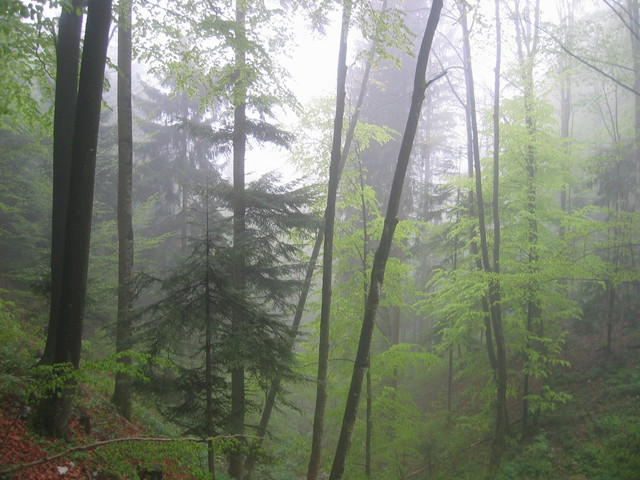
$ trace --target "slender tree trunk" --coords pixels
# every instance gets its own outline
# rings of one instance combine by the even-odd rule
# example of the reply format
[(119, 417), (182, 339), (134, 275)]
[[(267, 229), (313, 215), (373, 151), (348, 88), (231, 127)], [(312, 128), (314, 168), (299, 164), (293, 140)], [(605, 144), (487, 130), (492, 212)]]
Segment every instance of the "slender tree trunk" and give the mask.
[(502, 457), (507, 434), (509, 430), (509, 423), (507, 407), (507, 356), (504, 335), (501, 305), (500, 266), (501, 228), (499, 211), (500, 135), (500, 101), (501, 53), (502, 38), (501, 33), (500, 0), (496, 0), (495, 7), (496, 51), (496, 62), (494, 72), (494, 94), (493, 117), (494, 138), (493, 155), (493, 187), (492, 208), (494, 227), (493, 267), (494, 276), (489, 287), (489, 297), (491, 304), (492, 323), (496, 349), (496, 429), (493, 456), (494, 465), (499, 464)]
[[(516, 11), (515, 24), (517, 36), (516, 40), (518, 57), (524, 81), (524, 98), (525, 120), (528, 137), (528, 143), (525, 157), (526, 179), (526, 210), (528, 214), (528, 240), (529, 274), (531, 278), (528, 286), (526, 311), (527, 315), (526, 330), (529, 337), (540, 333), (534, 330), (541, 327), (541, 312), (537, 281), (534, 279), (539, 268), (538, 241), (537, 199), (537, 154), (535, 140), (537, 129), (534, 113), (535, 94), (534, 90), (533, 69), (538, 46), (539, 0), (537, 0), (534, 9), (534, 19), (531, 23), (530, 16), (531, 8), (528, 0), (525, 5), (524, 17), (528, 23), (520, 25), (523, 19), (519, 11), (519, 4), (515, 3)], [(530, 383), (527, 360), (525, 364), (525, 369), (523, 385), (523, 398), (522, 402), (523, 416), (522, 428), (525, 436), (529, 434), (528, 407), (528, 398), (530, 394)], [(526, 351), (536, 347), (528, 337)], [(533, 36), (528, 34), (533, 27)]]
[[(235, 60), (238, 77), (234, 93), (233, 165), (233, 246), (234, 250), (233, 283), (237, 291), (244, 291), (245, 287), (244, 237), (246, 228), (245, 217), (245, 158), (247, 129), (246, 106), (247, 81), (245, 72), (246, 66), (246, 55), (242, 45), (237, 45), (235, 55)], [(243, 366), (236, 366), (231, 372), (231, 422), (232, 434), (243, 435), (245, 430), (245, 374)], [(229, 456), (229, 475), (238, 480), (243, 480), (243, 455), (239, 449)], [(236, 0), (236, 21), (239, 39), (243, 40), (245, 36), (246, 11), (245, 0)], [(233, 313), (233, 322), (234, 338), (238, 341), (242, 338), (244, 321), (242, 312), (237, 306)]]
[[(640, 5), (638, 0), (627, 0), (627, 9), (629, 13), (629, 21), (633, 63), (634, 83), (634, 92), (640, 92), (640, 11)], [(634, 125), (635, 141), (634, 150), (636, 170), (635, 172), (636, 180), (635, 189), (631, 204), (634, 210), (640, 209), (640, 95), (634, 94), (634, 111), (635, 115), (634, 119), (635, 123)]]
[(205, 429), (208, 440), (207, 445), (207, 450), (208, 470), (212, 477), (215, 478), (215, 452), (212, 438), (216, 435), (214, 430), (213, 397), (213, 351), (212, 353), (214, 332), (213, 325), (213, 321), (211, 313), (210, 256), (210, 251), (211, 245), (209, 231), (209, 199), (208, 186), (207, 184), (206, 203), (206, 218), (205, 223), (206, 249), (205, 256), (206, 260), (205, 265), (205, 293), (204, 297), (205, 303), (205, 382), (206, 395), (205, 416)]
[[(183, 177), (181, 191), (181, 211), (179, 215), (180, 219), (180, 231), (181, 247), (183, 252), (187, 251), (189, 247), (188, 213), (189, 189), (184, 174)], [(187, 154), (185, 145), (185, 155)]]
[(366, 430), (365, 453), (365, 477), (370, 480), (371, 476), (372, 450), (373, 425), (372, 408), (372, 384), (370, 368), (368, 368), (366, 375), (366, 393), (367, 397), (366, 406)]
[[(484, 328), (480, 338), (481, 345), (484, 339), (490, 365), (495, 375), (497, 367), (496, 364), (496, 354), (494, 345), (491, 321), (491, 314), (489, 303), (488, 295), (484, 294), (481, 299), (481, 306), (483, 313), (483, 318)], [(465, 109), (465, 113), (467, 141), (467, 168), (468, 176), (471, 180), (475, 180), (474, 143), (474, 132), (472, 126), (472, 114), (469, 102), (469, 98), (465, 101), (458, 97), (458, 99)], [(477, 231), (475, 225), (470, 228), (470, 245), (469, 250), (472, 257), (476, 259), (475, 262), (477, 270), (482, 271), (484, 268), (482, 259), (479, 255), (479, 249), (477, 239)], [(469, 188), (467, 203), (469, 215), (472, 218), (476, 217), (476, 201), (473, 188)], [(466, 21), (467, 14), (462, 6), (460, 6), (463, 22), (463, 42), (468, 42), (468, 27)], [(470, 55), (470, 49), (467, 53)]]
[(74, 125), (76, 108), (81, 34), (83, 15), (78, 15), (76, 10), (84, 5), (84, 0), (74, 0), (71, 10), (63, 8), (59, 21), (58, 36), (56, 47), (56, 80), (54, 114), (52, 223), (51, 278), (51, 300), (47, 339), (41, 363), (50, 365), (54, 362), (57, 334), (60, 294), (62, 287), (62, 273), (66, 219), (68, 200)]
[[(496, 383), (496, 422), (492, 460), (495, 465), (499, 463), (504, 449), (508, 424), (506, 397), (507, 389), (507, 363), (500, 303), (500, 286), (498, 278), (494, 275), (488, 286), (488, 305), (483, 305), (485, 316), (488, 308), (495, 347), (495, 351), (489, 347), (489, 342), (492, 336), (487, 334), (487, 344), (490, 360), (493, 366)], [(476, 190), (476, 198), (482, 265), (485, 272), (489, 273), (493, 271), (494, 264), (490, 262), (486, 228), (485, 210), (481, 177), (480, 159), (473, 73), (471, 62), (471, 55), (466, 13), (463, 12), (461, 23), (463, 31), (463, 53), (465, 64), (465, 81), (467, 92), (467, 101), (471, 131)], [(499, 5), (496, 5), (496, 14), (499, 15)], [(495, 23), (499, 24), (499, 17)]]
[[(93, 200), (96, 154), (105, 66), (112, 4), (110, 0), (89, 0), (87, 22), (80, 75), (75, 118), (69, 182), (69, 198), (64, 239), (64, 254), (54, 356), (53, 364), (71, 364), (74, 369), (79, 368), (86, 296), (89, 249)], [(50, 414), (43, 431), (58, 437), (69, 435), (68, 424), (71, 411), (72, 386), (68, 385), (52, 394), (43, 410)]]
[[(369, 249), (369, 245), (370, 241), (367, 220), (368, 220), (368, 212), (367, 205), (364, 193), (365, 187), (365, 179), (361, 158), (357, 166), (359, 167), (360, 199), (361, 215), (363, 227), (361, 265), (363, 313), (367, 305), (368, 279), (367, 274), (368, 269)], [(370, 357), (367, 362), (369, 366), (366, 372), (366, 413), (365, 444), (365, 476), (367, 479), (371, 478), (372, 446), (373, 425), (372, 410), (372, 383), (371, 378)], [(397, 376), (395, 376), (396, 383), (395, 388), (397, 388)]]
[(316, 400), (314, 415), (311, 452), (308, 465), (307, 480), (317, 480), (320, 467), (322, 444), (324, 433), (324, 418), (326, 406), (329, 349), (330, 317), (332, 290), (332, 270), (335, 214), (340, 173), (340, 169), (342, 134), (345, 105), (347, 68), (346, 64), (347, 42), (351, 13), (351, 0), (345, 0), (343, 7), (337, 74), (337, 89), (335, 114), (327, 199), (324, 221), (324, 241), (321, 307)]
[[(254, 444), (254, 448), (249, 454), (245, 463), (245, 479), (250, 480), (257, 458), (257, 453), (263, 442), (263, 439), (266, 434), (270, 418), (280, 386), (281, 378), (277, 378), (273, 382), (266, 396), (265, 403), (256, 435), (259, 439)], [(314, 245), (307, 267), (300, 297), (298, 301), (291, 328), (293, 335), (297, 334), (306, 303), (317, 261), (320, 249), (323, 243), (323, 229), (319, 228)], [(291, 346), (293, 349), (293, 342)]]
[[(132, 349), (132, 324), (130, 315), (133, 307), (132, 279), (134, 258), (132, 216), (132, 179), (133, 157), (132, 103), (131, 86), (132, 43), (131, 34), (132, 12), (132, 0), (121, 0), (118, 28), (118, 76), (117, 87), (118, 121), (118, 240), (119, 247), (118, 266), (118, 307), (116, 329), (116, 353)], [(130, 375), (118, 372), (116, 376), (113, 402), (124, 417), (129, 421), (132, 417), (132, 388)], [(130, 357), (119, 360), (128, 365), (132, 364)]]
[(329, 479), (334, 480), (342, 479), (348, 454), (351, 444), (353, 429), (355, 424), (364, 375), (369, 366), (370, 346), (386, 265), (389, 255), (395, 230), (403, 186), (423, 103), (428, 82), (426, 80), (426, 69), (430, 51), (442, 8), (442, 0), (433, 0), (425, 32), (418, 55), (412, 99), (406, 126), (401, 145), (385, 218), (383, 230), (379, 245), (375, 253), (368, 293), (356, 358), (340, 434)]
[[(572, 105), (572, 81), (570, 64), (566, 56), (559, 57), (561, 81), (560, 90), (560, 134), (564, 144), (565, 154), (570, 155), (570, 137)], [(571, 51), (573, 48), (573, 35), (574, 23), (573, 4), (574, 0), (569, 0), (560, 4), (567, 10), (559, 12), (561, 24), (563, 28), (564, 38), (564, 43)], [(560, 194), (560, 207), (562, 211), (568, 211), (568, 185), (563, 184)], [(562, 238), (565, 234), (565, 227), (562, 223), (559, 229), (559, 236)]]
[[(377, 39), (372, 42), (368, 52), (365, 67), (360, 85), (359, 93), (348, 127), (345, 137), (344, 147), (341, 155), (339, 169), (339, 175), (341, 175), (350, 151), (351, 146), (364, 101), (368, 88), (370, 75), (374, 58), (378, 43)], [(383, 0), (381, 11), (385, 11), (387, 6), (387, 0)]]

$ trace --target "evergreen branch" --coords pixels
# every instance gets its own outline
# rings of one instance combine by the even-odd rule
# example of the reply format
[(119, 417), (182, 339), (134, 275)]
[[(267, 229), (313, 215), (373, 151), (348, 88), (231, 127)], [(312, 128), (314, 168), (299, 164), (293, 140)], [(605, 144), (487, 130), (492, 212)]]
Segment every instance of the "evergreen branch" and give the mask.
[(80, 446), (70, 448), (61, 453), (42, 458), (34, 461), (14, 466), (0, 470), (0, 475), (7, 475), (49, 462), (66, 456), (75, 452), (93, 450), (96, 448), (116, 443), (135, 442), (144, 442), (167, 443), (180, 441), (202, 443), (223, 439), (231, 439), (235, 438), (263, 440), (263, 438), (255, 436), (235, 434), (236, 435), (222, 435), (213, 437), (205, 438), (186, 437), (182, 438), (143, 437), (127, 437), (111, 439)]

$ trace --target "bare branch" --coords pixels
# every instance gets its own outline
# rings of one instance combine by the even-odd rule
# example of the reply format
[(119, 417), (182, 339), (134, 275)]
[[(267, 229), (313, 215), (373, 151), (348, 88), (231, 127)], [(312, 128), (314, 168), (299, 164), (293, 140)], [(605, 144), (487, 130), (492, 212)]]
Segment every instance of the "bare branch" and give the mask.
[(560, 48), (568, 55), (584, 65), (602, 75), (606, 78), (612, 81), (624, 89), (636, 95), (640, 95), (640, 91), (636, 90), (632, 87), (619, 80), (610, 74), (583, 58), (566, 47), (562, 41), (549, 32), (539, 27), (546, 34), (557, 43)]

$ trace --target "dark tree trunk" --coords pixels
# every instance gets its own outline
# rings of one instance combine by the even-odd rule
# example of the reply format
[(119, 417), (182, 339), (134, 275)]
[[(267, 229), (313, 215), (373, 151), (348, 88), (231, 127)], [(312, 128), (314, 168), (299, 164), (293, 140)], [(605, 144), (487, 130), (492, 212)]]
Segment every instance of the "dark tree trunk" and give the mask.
[(345, 0), (343, 7), (337, 74), (337, 93), (327, 198), (324, 220), (324, 242), (321, 309), (316, 401), (315, 407), (311, 450), (308, 467), (307, 480), (317, 480), (319, 472), (324, 428), (324, 419), (327, 396), (327, 385), (329, 350), (330, 315), (332, 292), (332, 270), (335, 214), (340, 172), (342, 134), (345, 105), (347, 67), (346, 63), (347, 43), (351, 12), (351, 0)]
[[(97, 144), (105, 66), (112, 4), (111, 0), (89, 0), (87, 22), (80, 75), (74, 128), (69, 188), (69, 198), (64, 239), (64, 257), (53, 363), (58, 364), (70, 363), (76, 370), (80, 364), (81, 345), (86, 296), (88, 264)], [(43, 406), (43, 411), (48, 412), (44, 431), (57, 437), (68, 436), (68, 422), (71, 411), (71, 385), (54, 393), (46, 402), (49, 406)]]
[(369, 290), (353, 372), (340, 434), (329, 479), (338, 480), (343, 477), (347, 455), (350, 449), (353, 431), (356, 419), (364, 375), (369, 366), (370, 347), (376, 313), (378, 308), (385, 269), (393, 240), (405, 177), (425, 95), (428, 84), (425, 77), (429, 55), (442, 8), (442, 0), (434, 0), (418, 55), (412, 99), (392, 185), (381, 239), (375, 254), (369, 285)]
[[(118, 307), (116, 329), (116, 352), (120, 353), (132, 348), (132, 332), (131, 311), (133, 306), (132, 281), (134, 254), (132, 216), (132, 179), (133, 157), (132, 107), (131, 86), (132, 42), (131, 34), (132, 12), (132, 0), (122, 0), (120, 6), (120, 15), (118, 25), (118, 69), (117, 92), (118, 114), (118, 242), (119, 249), (118, 262)], [(116, 374), (115, 387), (112, 400), (122, 415), (129, 421), (132, 417), (132, 393), (131, 376), (120, 372)], [(131, 366), (131, 358), (125, 358), (118, 360)]]
[(215, 479), (215, 453), (213, 439), (215, 433), (214, 428), (214, 417), (213, 410), (214, 406), (213, 395), (213, 338), (214, 332), (213, 319), (211, 313), (210, 257), (211, 245), (209, 231), (209, 194), (207, 190), (206, 205), (206, 218), (205, 222), (206, 248), (205, 256), (206, 260), (205, 265), (205, 290), (204, 294), (205, 308), (205, 392), (206, 399), (205, 412), (205, 431), (208, 439), (207, 444), (207, 449), (208, 471)]
[[(244, 237), (246, 228), (245, 215), (246, 211), (245, 200), (245, 158), (247, 131), (246, 102), (247, 84), (246, 71), (246, 53), (240, 44), (236, 45), (235, 60), (238, 79), (234, 89), (234, 98), (233, 159), (233, 246), (234, 250), (233, 283), (236, 290), (240, 292), (245, 290)], [(232, 434), (243, 435), (245, 431), (245, 372), (243, 366), (236, 366), (231, 372), (231, 424)], [(243, 479), (243, 454), (238, 450), (230, 454), (228, 472), (231, 477), (239, 480)], [(237, 34), (239, 39), (243, 41), (246, 34), (245, 30), (246, 14), (244, 0), (236, 0), (236, 22), (238, 30)], [(243, 313), (239, 307), (235, 307), (233, 313), (233, 336), (239, 342), (243, 331)]]
[(65, 320), (61, 325), (57, 348), (56, 362), (70, 362), (75, 368), (79, 367), (84, 312), (85, 308), (89, 251), (97, 144), (107, 48), (111, 18), (111, 0), (89, 0), (87, 22), (79, 83), (77, 107), (75, 121), (69, 200), (67, 214), (63, 276), (63, 286), (61, 299), (60, 318)]
[(62, 271), (67, 208), (68, 202), (73, 134), (76, 107), (81, 33), (83, 16), (77, 14), (76, 9), (83, 6), (85, 0), (74, 0), (72, 10), (63, 9), (60, 17), (56, 50), (57, 59), (54, 116), (52, 226), (51, 273), (51, 300), (47, 339), (41, 363), (50, 365), (54, 362), (57, 334), (60, 294), (62, 287)]
[(370, 480), (371, 477), (372, 451), (373, 426), (372, 405), (373, 400), (372, 397), (372, 384), (370, 368), (368, 368), (366, 375), (366, 393), (367, 397), (366, 406), (366, 429), (365, 452), (365, 477)]

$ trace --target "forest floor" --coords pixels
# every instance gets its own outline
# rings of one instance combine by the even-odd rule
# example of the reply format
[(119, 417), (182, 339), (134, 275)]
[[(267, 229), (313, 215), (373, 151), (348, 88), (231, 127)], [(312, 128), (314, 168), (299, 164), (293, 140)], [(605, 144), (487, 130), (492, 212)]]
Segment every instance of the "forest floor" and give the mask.
[[(567, 340), (566, 358), (572, 365), (553, 374), (553, 388), (570, 394), (572, 398), (555, 410), (543, 413), (534, 433), (525, 439), (516, 435), (510, 445), (501, 472), (492, 477), (501, 480), (552, 479), (575, 480), (640, 480), (640, 328), (627, 325), (614, 336), (613, 352), (607, 352), (601, 332), (572, 333)], [(111, 439), (152, 435), (159, 433), (152, 423), (158, 419), (147, 413), (133, 424), (122, 418), (111, 405), (106, 389), (83, 385), (75, 407), (72, 420), (73, 442), (49, 440), (35, 434), (27, 427), (30, 408), (24, 403), (23, 385), (14, 378), (7, 381), (7, 373), (0, 374), (0, 480), (97, 479), (140, 479), (139, 472), (152, 466), (161, 457), (165, 480), (193, 479), (193, 458), (202, 458), (202, 447), (147, 445), (143, 447), (124, 442), (85, 450), (80, 447)], [(10, 468), (45, 459), (65, 452), (69, 454), (10, 473)], [(426, 478), (464, 478), (436, 470)]]

